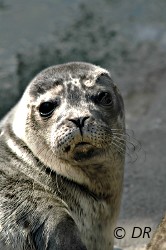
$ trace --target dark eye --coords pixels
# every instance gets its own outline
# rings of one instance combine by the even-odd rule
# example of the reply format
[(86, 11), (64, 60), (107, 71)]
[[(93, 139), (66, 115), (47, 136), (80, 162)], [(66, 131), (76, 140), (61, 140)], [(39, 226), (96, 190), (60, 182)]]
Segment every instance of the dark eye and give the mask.
[(100, 104), (104, 106), (110, 106), (112, 103), (112, 97), (110, 93), (106, 92), (102, 92), (98, 93), (98, 94), (95, 99), (95, 102), (98, 104)]
[(40, 107), (39, 108), (40, 115), (43, 117), (49, 117), (53, 112), (57, 105), (56, 103), (49, 101), (47, 102), (45, 102), (41, 103)]

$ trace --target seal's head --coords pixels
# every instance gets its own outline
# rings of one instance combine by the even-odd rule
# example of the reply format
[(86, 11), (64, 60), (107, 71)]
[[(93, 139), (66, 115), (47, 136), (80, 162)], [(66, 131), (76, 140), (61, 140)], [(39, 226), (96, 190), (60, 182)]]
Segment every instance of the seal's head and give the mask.
[(114, 140), (115, 131), (117, 135), (123, 134), (125, 129), (123, 100), (117, 88), (114, 84), (108, 71), (94, 65), (86, 63), (69, 63), (48, 68), (36, 76), (32, 81), (26, 90), (17, 108), (16, 114), (14, 118), (13, 127), (15, 134), (24, 142), (37, 158), (48, 167), (60, 174), (81, 183), (86, 183), (86, 176), (90, 182), (94, 175), (94, 170), (98, 172), (104, 171), (106, 176), (112, 167), (116, 165), (116, 157), (119, 162), (124, 160), (124, 155), (121, 151), (122, 146), (117, 146)]

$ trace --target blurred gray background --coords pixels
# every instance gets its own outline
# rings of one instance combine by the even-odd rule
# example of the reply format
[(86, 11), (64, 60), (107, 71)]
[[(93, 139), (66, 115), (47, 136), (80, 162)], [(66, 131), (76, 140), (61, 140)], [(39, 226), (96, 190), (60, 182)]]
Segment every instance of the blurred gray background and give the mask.
[(160, 0), (90, 0), (60, 0), (0, 0), (0, 118), (6, 113), (20, 97), (28, 83), (34, 75), (44, 68), (51, 65), (71, 61), (87, 61), (104, 67), (111, 71), (113, 78), (123, 94), (126, 108), (126, 120), (129, 138), (136, 146), (136, 150), (128, 149), (129, 156), (126, 160), (123, 199), (120, 217), (117, 225), (126, 228), (126, 237), (122, 240), (117, 240), (115, 244), (123, 249), (141, 249), (150, 240), (146, 238), (131, 239), (131, 233), (134, 226), (151, 227), (153, 231), (166, 211), (166, 108), (166, 0)]

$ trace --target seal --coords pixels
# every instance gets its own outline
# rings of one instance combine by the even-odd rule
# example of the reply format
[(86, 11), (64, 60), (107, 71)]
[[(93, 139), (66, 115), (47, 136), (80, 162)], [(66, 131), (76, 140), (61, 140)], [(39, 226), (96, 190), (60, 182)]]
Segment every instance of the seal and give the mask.
[(156, 230), (153, 236), (151, 241), (148, 245), (146, 249), (149, 250), (165, 250), (166, 248), (166, 214), (165, 216), (162, 220), (160, 224)]
[(113, 233), (119, 211), (122, 190), (125, 154), (125, 127), (124, 106), (122, 96), (113, 81), (109, 72), (101, 67), (81, 62), (72, 62), (47, 68), (36, 76), (27, 87), (20, 101), (4, 118), (0, 124), (0, 172), (0, 239), (4, 249), (15, 249), (20, 250), (24, 249), (71, 250), (112, 250), (114, 242)]

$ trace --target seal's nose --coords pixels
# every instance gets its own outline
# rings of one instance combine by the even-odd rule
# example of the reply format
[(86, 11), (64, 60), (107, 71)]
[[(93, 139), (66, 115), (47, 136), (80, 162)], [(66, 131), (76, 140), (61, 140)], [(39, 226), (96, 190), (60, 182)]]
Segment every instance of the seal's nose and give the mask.
[(83, 135), (82, 128), (84, 127), (85, 121), (86, 120), (90, 117), (88, 116), (84, 117), (80, 117), (73, 119), (69, 119), (69, 121), (73, 122), (80, 130), (81, 135)]

